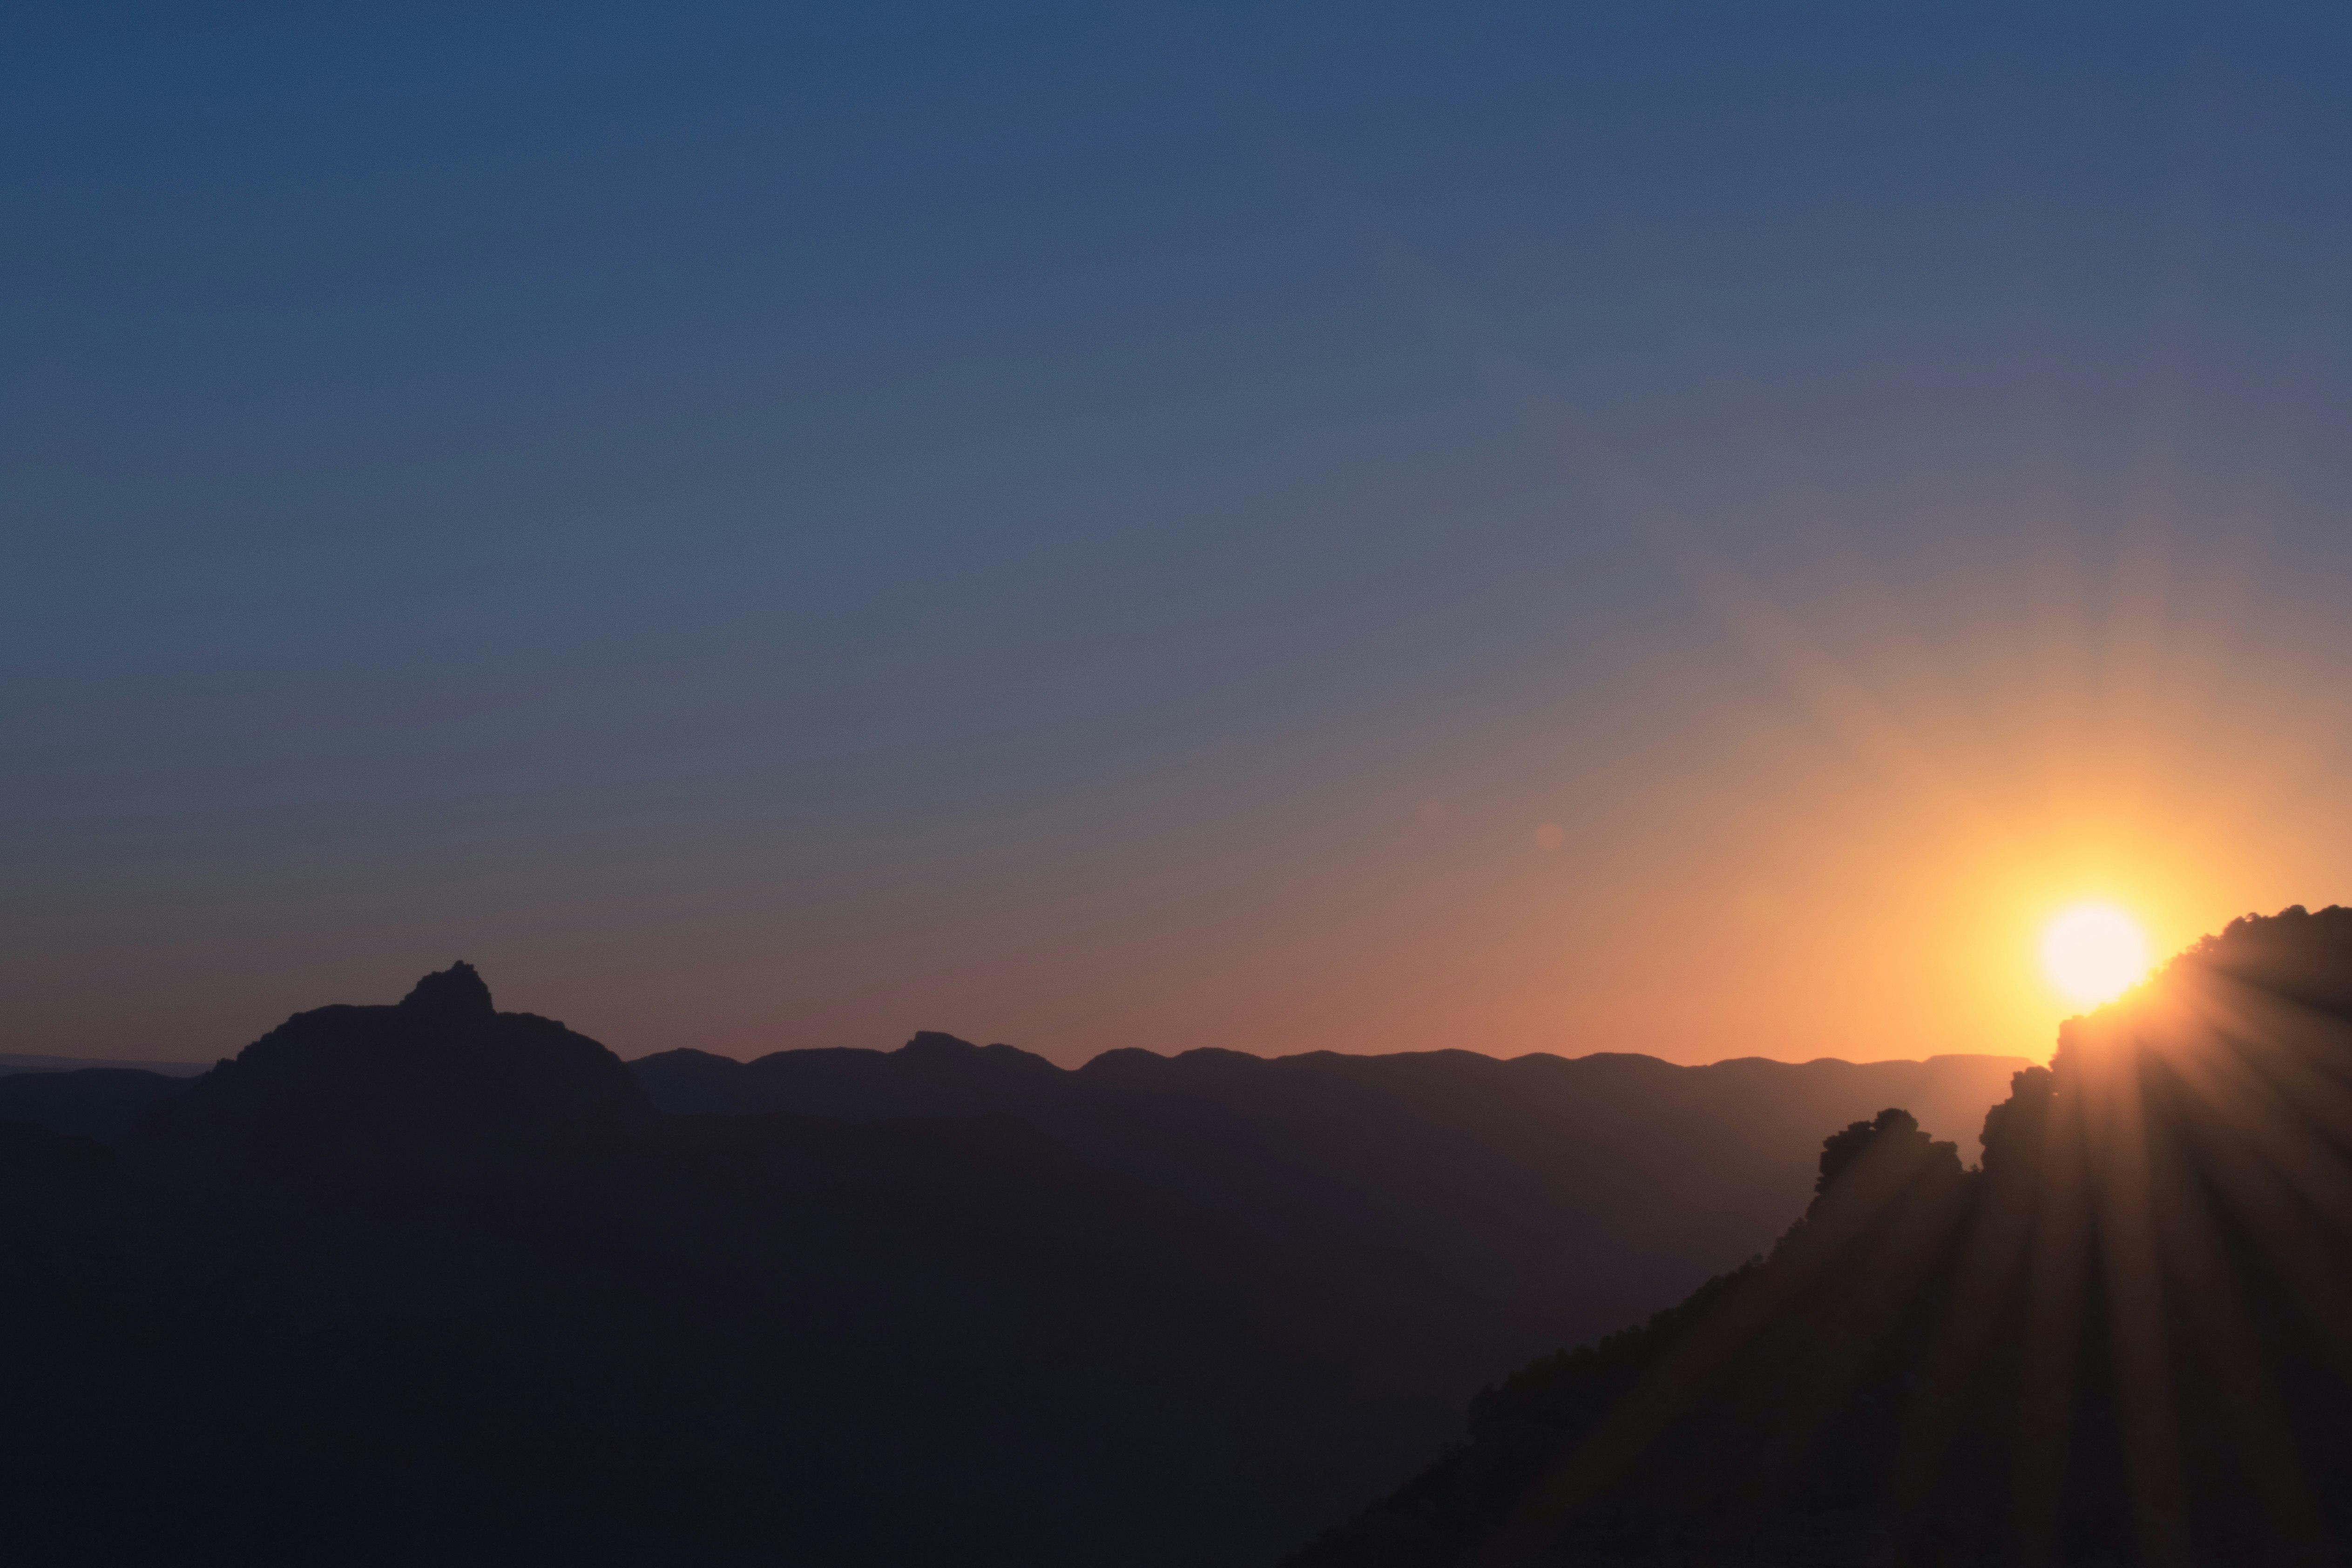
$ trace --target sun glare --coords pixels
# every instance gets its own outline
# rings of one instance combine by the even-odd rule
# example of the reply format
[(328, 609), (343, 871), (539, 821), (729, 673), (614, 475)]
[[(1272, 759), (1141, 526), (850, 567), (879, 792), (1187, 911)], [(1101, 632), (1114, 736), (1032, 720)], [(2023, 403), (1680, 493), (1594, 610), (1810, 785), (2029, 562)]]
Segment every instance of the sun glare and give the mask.
[(2042, 940), (2042, 957), (2049, 977), (2058, 989), (2078, 1003), (2095, 1005), (2113, 999), (2141, 979), (2148, 966), (2147, 945), (2138, 925), (2124, 911), (2109, 904), (2086, 904), (2066, 910), (2049, 925)]

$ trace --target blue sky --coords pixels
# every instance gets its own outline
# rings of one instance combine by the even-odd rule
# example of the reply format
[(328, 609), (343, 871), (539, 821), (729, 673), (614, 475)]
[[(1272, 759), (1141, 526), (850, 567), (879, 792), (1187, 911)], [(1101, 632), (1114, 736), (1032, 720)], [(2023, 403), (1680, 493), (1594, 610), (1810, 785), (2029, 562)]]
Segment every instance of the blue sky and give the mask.
[[(1948, 676), (2000, 647), (2021, 584), (2063, 595), (2093, 687), (2132, 637), (2171, 647), (2232, 592), (2224, 686), (2293, 692), (2323, 686), (2346, 560), (2347, 24), (2332, 10), (1999, 5), (1188, 6), (720, 8), (12, 8), (0, 39), (0, 699), (15, 758), (0, 788), (5, 1048), (178, 1056), (226, 1052), (298, 1005), (382, 996), (461, 954), (521, 1005), (637, 1049), (889, 1043), (918, 1026), (1010, 1038), (1073, 1060), (1118, 1044), (1738, 1052), (1723, 1021), (1778, 1008), (1749, 1048), (1909, 1056), (1903, 1000), (1813, 1005), (1769, 984), (1880, 893), (1860, 881), (1722, 871), (1789, 830), (1756, 803), (1824, 796), (1727, 736), (1816, 720), (1726, 602), (1761, 606), (1918, 731), (2029, 701), (2012, 682), (1923, 695), (1879, 657), (1894, 626)], [(1633, 932), (1690, 931), (1696, 978), (1594, 957)], [(2144, 721), (2167, 748), (2210, 753), (2221, 731), (2176, 715)], [(1803, 937), (1718, 927), (1717, 907), (1785, 909)], [(2330, 900), (2264, 872), (2211, 894)]]

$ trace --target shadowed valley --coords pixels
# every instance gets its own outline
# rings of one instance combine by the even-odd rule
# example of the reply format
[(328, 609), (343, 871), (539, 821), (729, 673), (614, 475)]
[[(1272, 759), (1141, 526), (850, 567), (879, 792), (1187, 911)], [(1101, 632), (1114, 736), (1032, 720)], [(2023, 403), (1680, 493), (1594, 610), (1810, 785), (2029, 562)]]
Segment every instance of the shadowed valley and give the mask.
[(141, 1551), (194, 1536), (258, 1552), (330, 1538), (346, 1561), (543, 1554), (683, 1562), (1268, 1563), (1401, 1477), (1456, 1430), (1468, 1393), (1521, 1360), (1669, 1300), (1767, 1242), (1808, 1185), (1816, 1132), (1893, 1098), (1981, 1109), (2015, 1065), (1992, 1058), (1677, 1068), (1643, 1058), (1299, 1057), (1115, 1052), (1071, 1073), (1013, 1049), (924, 1036), (898, 1052), (789, 1052), (748, 1064), (677, 1052), (630, 1064), (551, 1019), (497, 1011), (480, 977), (465, 965), (425, 978), (402, 1004), (305, 1012), (194, 1081), (110, 1068), (0, 1079), (0, 1231), (11, 1343), (42, 1347), (0, 1373), (22, 1540)]

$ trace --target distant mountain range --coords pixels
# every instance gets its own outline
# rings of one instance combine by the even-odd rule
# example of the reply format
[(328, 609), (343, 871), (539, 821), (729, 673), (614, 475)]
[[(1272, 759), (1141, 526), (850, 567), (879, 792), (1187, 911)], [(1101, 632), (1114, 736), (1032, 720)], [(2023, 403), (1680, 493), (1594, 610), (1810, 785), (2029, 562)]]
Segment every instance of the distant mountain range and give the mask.
[(665, 1052), (631, 1064), (656, 1107), (681, 1113), (782, 1110), (855, 1121), (983, 1114), (1013, 1115), (1050, 1134), (1080, 1158), (1246, 1218), (1272, 1237), (1389, 1251), (1435, 1270), (1477, 1326), (1452, 1360), (1471, 1387), (1541, 1351), (1604, 1331), (1678, 1298), (1702, 1279), (1768, 1246), (1809, 1199), (1822, 1132), (1895, 1105), (1975, 1152), (1977, 1128), (2027, 1059), (1974, 1055), (1865, 1064), (1742, 1059), (1687, 1068), (1637, 1055), (1496, 1058), (1463, 1050), (1362, 1057), (1322, 1052), (1272, 1059), (1206, 1047), (1170, 1058), (1138, 1050), (1110, 1051), (1071, 1071), (1005, 1045), (978, 1047), (943, 1034), (921, 1034), (898, 1051), (808, 1050), (776, 1053), (748, 1063), (693, 1051)]
[(628, 1064), (556, 1022), (495, 1009), (482, 979), (464, 964), (425, 979), (403, 1004), (305, 1012), (195, 1080), (100, 1068), (0, 1078), (0, 1331), (41, 1352), (0, 1362), (13, 1540), (80, 1556), (210, 1549), (338, 1560), (1209, 1564), (1267, 1563), (1384, 1489), (1454, 1431), (1469, 1393), (1510, 1364), (1658, 1305), (1764, 1247), (1806, 1199), (1822, 1131), (1899, 1103), (1964, 1139), (2021, 1064), (1996, 1058), (1675, 1068), (1644, 1058), (1296, 1057), (1114, 1052), (1070, 1072), (1013, 1049), (923, 1035), (898, 1052), (789, 1052), (747, 1063), (677, 1051)]
[(0, 1053), (0, 1077), (26, 1073), (46, 1073), (98, 1068), (116, 1068), (146, 1071), (171, 1078), (193, 1078), (207, 1070), (212, 1064), (205, 1062), (182, 1062)]
[(192, 1077), (174, 1077), (135, 1068), (82, 1067), (68, 1070), (29, 1069), (0, 1077), (0, 1123), (29, 1124), (58, 1132), (110, 1142), (127, 1136), (149, 1106), (190, 1091), (197, 1079)]

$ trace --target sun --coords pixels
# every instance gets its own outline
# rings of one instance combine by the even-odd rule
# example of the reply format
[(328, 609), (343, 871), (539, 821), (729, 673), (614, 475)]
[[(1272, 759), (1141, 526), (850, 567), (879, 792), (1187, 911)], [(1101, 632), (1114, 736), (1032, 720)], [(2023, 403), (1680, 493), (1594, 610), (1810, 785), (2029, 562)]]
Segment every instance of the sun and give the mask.
[(2078, 1003), (2094, 1005), (2114, 999), (2141, 979), (2148, 968), (2147, 944), (2138, 925), (2125, 911), (2108, 903), (2088, 903), (2066, 910), (2044, 931), (2041, 951), (2047, 973), (2058, 989)]

